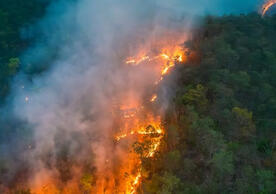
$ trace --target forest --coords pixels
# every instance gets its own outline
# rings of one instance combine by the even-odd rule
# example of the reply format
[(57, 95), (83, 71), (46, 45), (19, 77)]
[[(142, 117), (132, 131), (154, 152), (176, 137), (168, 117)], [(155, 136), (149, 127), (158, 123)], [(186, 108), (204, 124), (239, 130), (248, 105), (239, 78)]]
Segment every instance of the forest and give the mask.
[[(192, 38), (182, 45), (189, 49), (188, 60), (185, 65), (179, 64), (169, 76), (171, 90), (174, 94), (162, 122), (167, 132), (164, 138), (162, 151), (158, 152), (155, 158), (142, 158), (142, 167), (143, 181), (137, 193), (160, 194), (167, 194), (234, 193), (241, 194), (245, 193), (268, 194), (276, 193), (276, 27), (276, 16), (261, 17), (258, 13), (247, 13), (249, 14), (216, 16), (210, 15), (203, 17), (201, 25), (194, 29)], [(20, 56), (37, 37), (24, 35), (24, 29), (29, 27), (42, 17), (50, 1), (27, 0), (29, 1), (11, 0), (0, 2), (0, 106), (4, 108), (9, 101), (12, 82), (18, 73), (23, 71), (28, 75), (30, 80), (42, 72), (47, 70), (47, 66), (37, 69), (23, 69), (27, 66), (22, 65)], [(31, 129), (22, 121), (7, 119), (3, 113), (0, 117), (0, 193), (5, 193), (5, 188), (12, 188), (12, 193), (19, 194), (28, 194), (33, 193), (27, 188), (21, 188), (28, 167), (20, 159), (21, 152), (31, 139)], [(92, 181), (90, 176), (84, 176), (80, 183), (88, 188)], [(11, 167), (16, 163), (20, 163), (17, 167), (16, 172), (11, 174)], [(67, 173), (65, 167), (60, 167), (61, 173)], [(60, 165), (71, 165), (64, 160)], [(12, 150), (7, 154), (6, 149)]]
[(235, 16), (231, 15), (220, 17), (209, 16), (204, 19), (204, 25), (195, 34), (192, 40), (186, 43), (194, 54), (190, 55), (189, 66), (177, 68), (177, 78), (175, 82), (175, 97), (167, 113), (165, 123), (168, 129), (168, 133), (166, 141), (168, 145), (167, 153), (161, 155), (154, 165), (158, 167), (153, 177), (143, 185), (147, 193), (275, 193), (276, 148), (275, 133), (276, 122), (275, 118), (276, 112), (276, 81), (275, 57), (276, 50), (275, 43), (276, 17), (261, 18), (258, 14), (253, 13), (246, 15)]

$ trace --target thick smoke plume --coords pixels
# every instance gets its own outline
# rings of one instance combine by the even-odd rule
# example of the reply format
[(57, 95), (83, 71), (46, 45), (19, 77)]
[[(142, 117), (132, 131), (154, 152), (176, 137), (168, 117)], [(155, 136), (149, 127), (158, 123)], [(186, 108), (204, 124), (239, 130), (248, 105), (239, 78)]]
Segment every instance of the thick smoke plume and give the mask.
[[(195, 3), (187, 0), (183, 1), (124, 0), (120, 1), (104, 0), (93, 1), (89, 0), (81, 0), (77, 1), (59, 1), (52, 4), (48, 9), (48, 13), (44, 19), (33, 28), (24, 31), (23, 36), (41, 35), (36, 44), (22, 56), (23, 69), (28, 72), (46, 66), (50, 68), (45, 72), (41, 73), (31, 79), (22, 72), (15, 80), (9, 103), (2, 112), (5, 120), (17, 118), (19, 129), (29, 132), (26, 140), (24, 136), (16, 138), (9, 144), (3, 144), (6, 151), (1, 154), (5, 157), (13, 157), (15, 162), (10, 164), (10, 173), (4, 178), (8, 183), (16, 181), (15, 177), (23, 177), (24, 181), (20, 180), (18, 182), (37, 191), (42, 187), (51, 187), (52, 183), (61, 188), (66, 182), (66, 189), (78, 192), (75, 180), (79, 180), (84, 172), (92, 173), (105, 172), (107, 167), (113, 168), (126, 155), (122, 148), (114, 145), (112, 135), (114, 135), (114, 109), (120, 106), (122, 102), (133, 105), (133, 103), (144, 104), (143, 99), (150, 97), (149, 91), (157, 76), (157, 72), (148, 66), (138, 67), (134, 71), (124, 64), (127, 57), (142, 53), (155, 53), (164, 46), (171, 44), (179, 45), (187, 39), (197, 16), (203, 13), (229, 13), (232, 9), (224, 10), (219, 6), (226, 1), (199, 1)], [(238, 3), (239, 11), (250, 11), (256, 5), (251, 1), (247, 3)], [(10, 148), (13, 142), (21, 139), (25, 142), (23, 147), (14, 149)], [(108, 164), (107, 158), (112, 158), (112, 164)], [(4, 183), (5, 187), (12, 186)]]

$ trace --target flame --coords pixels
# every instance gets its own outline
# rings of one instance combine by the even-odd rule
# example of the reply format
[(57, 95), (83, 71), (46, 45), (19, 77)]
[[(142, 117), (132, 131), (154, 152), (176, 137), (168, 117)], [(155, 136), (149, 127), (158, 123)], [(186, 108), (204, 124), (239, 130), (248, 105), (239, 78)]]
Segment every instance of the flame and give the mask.
[[(182, 63), (180, 62), (185, 62), (186, 60), (184, 53), (184, 52), (180, 46), (176, 46), (175, 48), (169, 48), (163, 49), (163, 51), (158, 55), (150, 57), (149, 55), (145, 55), (139, 58), (139, 57), (135, 59), (133, 58), (129, 58), (126, 60), (126, 64), (140, 65), (143, 62), (147, 61), (149, 62), (161, 60), (163, 64), (161, 67), (161, 75), (166, 75), (172, 67), (174, 67), (176, 62)], [(158, 82), (164, 78), (162, 77), (161, 77), (159, 81), (155, 82), (158, 83), (160, 83)]]
[(130, 58), (126, 60), (126, 64), (129, 64), (138, 65), (143, 62), (147, 60), (150, 60), (150, 57), (148, 56), (142, 56), (142, 57), (137, 59), (133, 58)]
[(276, 4), (276, 0), (269, 0), (263, 4), (261, 12), (262, 16), (264, 16), (271, 7)]
[(153, 95), (150, 101), (153, 102), (157, 99), (157, 95), (155, 95), (157, 94)]
[(126, 61), (126, 64), (132, 64), (136, 63), (136, 60), (134, 59), (130, 59)]
[[(134, 118), (131, 122), (132, 124), (134, 121), (134, 128), (128, 132), (128, 128), (122, 129), (127, 131), (123, 132), (125, 133), (117, 134), (115, 137), (116, 142), (120, 143), (121, 141), (135, 138), (137, 142), (144, 143), (145, 140), (149, 140), (150, 144), (148, 146), (141, 155), (146, 158), (150, 158), (154, 156), (157, 151), (158, 151), (165, 133), (163, 128), (161, 126), (161, 119), (155, 117), (151, 115), (147, 115), (148, 118), (144, 120), (140, 120), (139, 121), (139, 116)], [(129, 164), (133, 168), (124, 170), (130, 170), (130, 172), (137, 172), (133, 175), (128, 177), (123, 184), (125, 185), (125, 191), (122, 193), (131, 194), (135, 194), (137, 189), (141, 182), (142, 177), (141, 172), (141, 156), (134, 152), (134, 154), (128, 156)], [(137, 168), (138, 166), (138, 170), (136, 170)], [(138, 117), (138, 120), (134, 120), (137, 119)]]
[(163, 75), (167, 74), (170, 68), (174, 67), (174, 63), (169, 62), (169, 64), (163, 67), (162, 71), (162, 75)]
[(163, 53), (162, 55), (161, 53), (161, 57), (162, 57), (167, 60), (171, 59), (169, 57), (169, 56)]
[[(123, 95), (118, 97), (118, 100), (112, 100), (112, 115), (114, 118), (115, 126), (110, 138), (113, 142), (112, 148), (119, 150), (119, 153), (115, 152), (110, 155), (103, 156), (104, 166), (95, 173), (95, 181), (90, 193), (103, 194), (135, 194), (139, 188), (143, 179), (142, 170), (142, 158), (153, 158), (160, 150), (165, 135), (165, 131), (161, 123), (161, 115), (151, 110), (147, 109), (147, 105), (155, 105), (148, 102), (155, 102), (158, 97), (156, 93), (160, 83), (164, 78), (177, 63), (184, 63), (186, 60), (185, 50), (180, 46), (169, 40), (163, 46), (163, 44), (153, 51), (149, 50), (143, 50), (125, 59), (122, 64), (129, 70), (133, 71), (140, 68), (145, 67), (152, 73), (151, 83), (149, 87), (150, 89), (145, 96), (151, 96), (151, 99), (138, 99)], [(44, 183), (39, 189), (31, 190), (38, 194), (48, 194), (57, 193), (56, 188)], [(142, 152), (134, 146), (142, 146)], [(63, 191), (60, 193), (72, 193)], [(79, 190), (73, 193), (81, 193)], [(53, 184), (54, 186), (59, 184)]]
[[(133, 167), (133, 169), (126, 169), (130, 172), (137, 172), (130, 176), (126, 179), (124, 185), (126, 185), (125, 189), (123, 193), (132, 194), (137, 193), (138, 188), (141, 183), (142, 178), (141, 171), (141, 157), (152, 158), (160, 148), (162, 140), (165, 134), (165, 132), (161, 125), (161, 121), (160, 117), (156, 117), (152, 114), (144, 111), (143, 107), (139, 107), (131, 108), (131, 106), (126, 106), (127, 108), (121, 110), (123, 115), (124, 121), (124, 127), (120, 129), (120, 133), (116, 134), (114, 138), (117, 143), (133, 139), (137, 142), (142, 144), (146, 142), (150, 144), (145, 146), (146, 148), (138, 157), (137, 153), (129, 156), (130, 163)], [(153, 83), (155, 88), (163, 80), (164, 76), (168, 73), (170, 69), (174, 67), (176, 63), (184, 62), (185, 60), (184, 50), (182, 50), (180, 46), (174, 46), (162, 49), (156, 56), (150, 53), (141, 55), (137, 57), (131, 57), (126, 60), (126, 64), (131, 64), (136, 66), (141, 65), (152, 65), (157, 68), (159, 72), (155, 82)], [(157, 94), (153, 94), (149, 102), (154, 102), (158, 98)]]
[(135, 178), (134, 179), (133, 183), (132, 184), (130, 194), (132, 194), (136, 193), (137, 186), (139, 185), (141, 177), (142, 177), (141, 172), (141, 170), (139, 170), (139, 171)]

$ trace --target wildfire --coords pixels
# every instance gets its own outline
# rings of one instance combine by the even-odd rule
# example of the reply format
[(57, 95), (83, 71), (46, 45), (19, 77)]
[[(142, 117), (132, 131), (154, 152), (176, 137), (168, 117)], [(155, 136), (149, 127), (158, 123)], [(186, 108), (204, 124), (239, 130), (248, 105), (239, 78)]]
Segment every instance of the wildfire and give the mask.
[(164, 66), (163, 70), (162, 71), (162, 75), (163, 75), (167, 74), (170, 68), (174, 67), (174, 63), (169, 63), (168, 65)]
[(139, 169), (138, 173), (134, 179), (132, 185), (131, 183), (131, 187), (130, 192), (126, 192), (126, 194), (132, 194), (136, 193), (136, 190), (140, 182), (141, 177), (142, 177), (141, 173), (141, 169)]
[[(127, 174), (132, 174), (125, 179), (127, 180), (122, 181), (125, 186), (125, 190), (121, 193), (132, 194), (136, 193), (142, 179), (141, 170), (142, 161), (141, 163), (141, 157), (148, 158), (153, 157), (160, 147), (163, 138), (165, 133), (161, 125), (161, 121), (160, 117), (155, 117), (142, 111), (143, 112), (137, 112), (135, 116), (129, 120), (129, 119), (125, 121), (126, 127), (122, 129), (123, 133), (117, 134), (114, 138), (119, 145), (123, 141), (130, 141), (134, 139), (133, 143), (139, 151), (130, 151), (133, 153), (128, 156), (127, 162), (127, 166), (130, 166), (130, 168), (125, 168), (123, 165), (120, 169), (127, 172)], [(130, 125), (134, 129), (129, 130)], [(145, 119), (142, 115), (146, 115)]]
[[(114, 128), (111, 135), (108, 140), (112, 142), (112, 149), (107, 156), (103, 156), (104, 166), (93, 175), (94, 181), (88, 193), (105, 194), (136, 194), (143, 179), (142, 172), (142, 159), (154, 157), (161, 148), (162, 142), (165, 135), (165, 131), (161, 123), (161, 117), (158, 111), (152, 111), (148, 108), (157, 104), (155, 102), (158, 97), (157, 92), (159, 84), (176, 64), (180, 63), (184, 63), (186, 59), (185, 51), (178, 44), (159, 48), (152, 51), (143, 51), (136, 56), (126, 58), (123, 65), (128, 71), (142, 70), (145, 66), (152, 76), (150, 80), (151, 82), (146, 85), (149, 89), (146, 93), (142, 93), (141, 97), (128, 96), (128, 90), (124, 94), (116, 96), (115, 100), (112, 99), (112, 117), (114, 124)], [(33, 190), (38, 194), (52, 194), (54, 190), (48, 185), (45, 185), (41, 188), (39, 184), (39, 190)], [(148, 99), (139, 99), (144, 96)], [(78, 190), (74, 193), (83, 193)], [(152, 96), (149, 100), (147, 96)], [(60, 193), (68, 193), (63, 191)]]
[(143, 61), (150, 60), (150, 57), (148, 56), (142, 56), (142, 57), (138, 59), (130, 58), (127, 60), (126, 59), (126, 64), (130, 64), (137, 65), (143, 62)]
[[(144, 108), (130, 108), (132, 106), (127, 106), (129, 108), (121, 110), (125, 120), (121, 121), (124, 123), (124, 127), (120, 129), (120, 131), (114, 138), (117, 143), (119, 143), (124, 140), (124, 142), (135, 138), (134, 147), (137, 146), (138, 153), (132, 155), (127, 159), (131, 160), (130, 165), (134, 167), (131, 169), (126, 169), (131, 172), (134, 171), (133, 175), (128, 177), (125, 181), (126, 188), (124, 193), (128, 194), (132, 194), (136, 193), (142, 179), (141, 170), (141, 157), (149, 158), (154, 157), (155, 154), (160, 148), (162, 140), (165, 134), (165, 132), (161, 125), (161, 121), (160, 117), (154, 117), (152, 113), (144, 112)], [(156, 78), (157, 80), (153, 83), (153, 87), (156, 87), (163, 80), (164, 76), (168, 73), (170, 69), (174, 67), (176, 63), (180, 63), (185, 61), (185, 57), (184, 52), (179, 46), (162, 49), (160, 53), (156, 55), (151, 54), (151, 53), (140, 55), (140, 57), (134, 57), (128, 58), (124, 63), (129, 64), (136, 66), (141, 65), (152, 65), (159, 70), (159, 74)], [(155, 102), (158, 97), (157, 94), (153, 94), (149, 102)]]
[(139, 65), (144, 62), (149, 62), (161, 60), (163, 61), (162, 69), (161, 70), (161, 74), (163, 75), (167, 74), (170, 68), (174, 67), (176, 62), (184, 62), (184, 52), (181, 48), (177, 46), (177, 47), (173, 49), (173, 51), (166, 49), (158, 55), (150, 57), (149, 55), (143, 55), (142, 57), (134, 58), (129, 58), (126, 60), (126, 64)]
[(153, 96), (150, 101), (153, 102), (157, 99), (157, 95), (156, 94), (154, 95)]
[(169, 60), (169, 56), (163, 53), (164, 54), (159, 55), (162, 57), (167, 60)]
[(135, 64), (136, 63), (135, 59), (130, 59), (126, 61), (126, 64)]
[(268, 0), (267, 2), (263, 4), (261, 12), (262, 14), (263, 17), (269, 9), (274, 5), (276, 4), (276, 0)]

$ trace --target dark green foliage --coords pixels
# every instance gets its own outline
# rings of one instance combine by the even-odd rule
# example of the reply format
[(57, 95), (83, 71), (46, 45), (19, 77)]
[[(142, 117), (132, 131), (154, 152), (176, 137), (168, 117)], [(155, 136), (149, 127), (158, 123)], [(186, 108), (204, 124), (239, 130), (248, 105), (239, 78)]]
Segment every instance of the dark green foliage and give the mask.
[[(172, 106), (175, 110), (170, 109), (170, 115), (166, 117), (172, 117), (174, 127), (168, 127), (168, 152), (164, 154), (163, 168), (158, 170), (145, 184), (151, 184), (157, 175), (159, 176), (168, 171), (179, 180), (176, 189), (168, 193), (241, 193), (253, 193), (272, 194), (276, 192), (276, 109), (276, 16), (263, 18), (256, 14), (248, 14), (250, 15), (214, 17), (210, 16), (205, 19), (202, 29), (198, 30), (191, 41), (186, 44), (197, 57), (197, 60), (190, 60), (191, 65), (182, 67), (177, 70), (181, 74), (176, 84), (178, 88)], [(163, 193), (159, 190), (154, 193)], [(169, 122), (167, 126), (172, 126)]]
[[(167, 132), (165, 137), (167, 150), (163, 154), (159, 154), (153, 159), (143, 159), (143, 184), (141, 189), (146, 193), (178, 194), (223, 193), (250, 193), (271, 194), (276, 193), (276, 63), (276, 16), (263, 18), (256, 14), (248, 15), (215, 17), (209, 16), (204, 19), (202, 28), (195, 32), (193, 39), (186, 43), (191, 51), (191, 56), (188, 57), (190, 65), (184, 66), (176, 69), (180, 75), (176, 85), (175, 97), (166, 116), (166, 121)], [(0, 104), (3, 104), (5, 99), (9, 92), (12, 78), (22, 69), (19, 56), (29, 45), (32, 39), (22, 39), (21, 34), (23, 29), (34, 23), (38, 18), (44, 14), (46, 6), (51, 0), (11, 0), (7, 1), (0, 1)], [(79, 143), (86, 142), (74, 136), (65, 142), (60, 142), (58, 137), (55, 143), (59, 144), (57, 167), (63, 182), (68, 181), (72, 175), (70, 169), (72, 165), (76, 163), (77, 156), (71, 156), (68, 151), (73, 140)], [(9, 141), (11, 136), (18, 135), (26, 145), (31, 145), (29, 127), (22, 127), (14, 121), (0, 121), (0, 143)], [(92, 169), (87, 168), (83, 174), (79, 184), (84, 193), (89, 192), (95, 183)], [(10, 162), (5, 159), (0, 159), (0, 184), (4, 183), (6, 175), (10, 168)], [(136, 142), (133, 147), (134, 151), (143, 157), (145, 152), (149, 147), (149, 142), (140, 143)], [(43, 71), (49, 64), (41, 64), (40, 68), (26, 66), (25, 71), (30, 74)], [(30, 194), (29, 189), (23, 189), (15, 191), (16, 194)]]
[(11, 78), (17, 73), (20, 68), (20, 63), (18, 58), (22, 53), (31, 43), (32, 39), (28, 38), (22, 38), (23, 29), (28, 27), (36, 22), (45, 12), (45, 7), (49, 4), (50, 0), (40, 0), (42, 1), (34, 0), (23, 1), (21, 0), (10, 0), (8, 1), (0, 1), (0, 105), (2, 104), (9, 91)]
[(32, 0), (25, 1), (19, 0), (11, 0), (7, 1), (0, 1), (0, 51), (1, 55), (0, 57), (0, 61), (6, 61), (10, 58), (16, 56), (27, 47), (28, 41), (22, 39), (20, 34), (23, 27), (27, 27), (35, 22), (39, 17), (43, 15), (46, 5), (51, 1), (49, 0), (42, 1)]
[(258, 170), (257, 173), (258, 188), (260, 192), (261, 193), (265, 193), (263, 194), (269, 193), (273, 193), (276, 189), (275, 181), (275, 177), (274, 172), (273, 172), (269, 170)]
[[(34, 41), (35, 37), (26, 37), (23, 32), (32, 25), (36, 23), (44, 14), (47, 6), (51, 0), (7, 0), (9, 1), (1, 0), (0, 3), (0, 107), (1, 109), (10, 91), (12, 80), (22, 68), (20, 57), (23, 53), (31, 44)], [(27, 180), (27, 176), (26, 163), (20, 160), (21, 154), (26, 153), (26, 148), (32, 147), (32, 131), (30, 126), (28, 126), (14, 118), (7, 119), (7, 116), (1, 110), (0, 119), (0, 193), (8, 193), (6, 189), (8, 187), (19, 190), (13, 190), (12, 193), (19, 194), (31, 194), (30, 190), (25, 188), (24, 184), (17, 187), (17, 182), (20, 184)], [(14, 166), (18, 165), (18, 169)], [(16, 160), (16, 165), (14, 164)]]
[(156, 174), (151, 178), (151, 181), (144, 185), (144, 190), (146, 193), (153, 194), (158, 193), (167, 194), (176, 193), (178, 190), (179, 185), (180, 187), (180, 179), (173, 175), (173, 174), (166, 172), (164, 174), (160, 176)]

